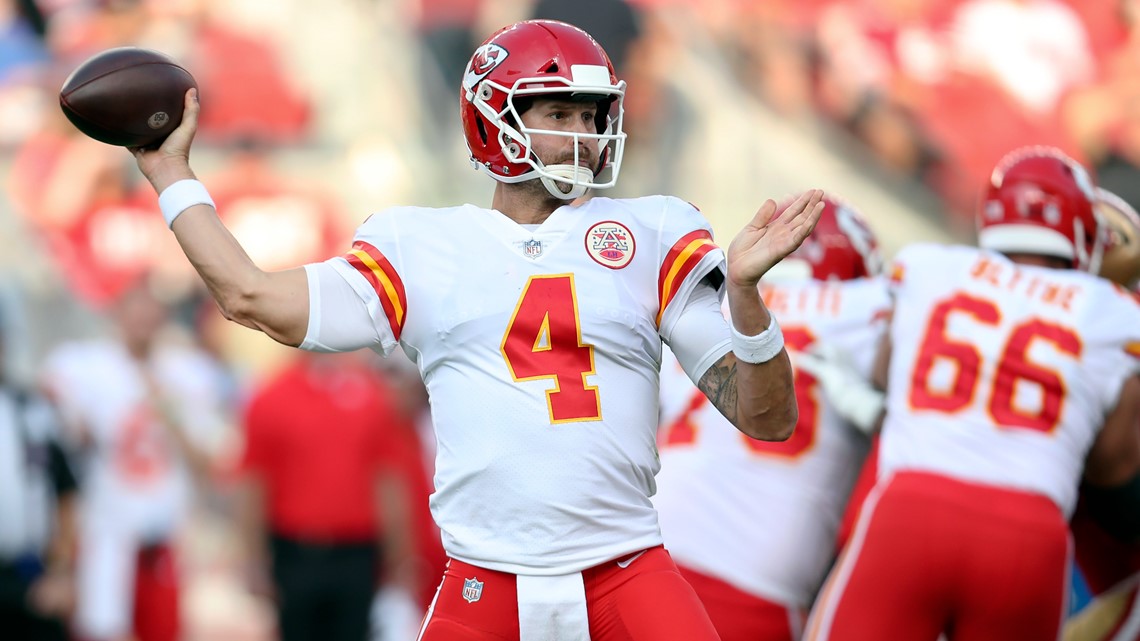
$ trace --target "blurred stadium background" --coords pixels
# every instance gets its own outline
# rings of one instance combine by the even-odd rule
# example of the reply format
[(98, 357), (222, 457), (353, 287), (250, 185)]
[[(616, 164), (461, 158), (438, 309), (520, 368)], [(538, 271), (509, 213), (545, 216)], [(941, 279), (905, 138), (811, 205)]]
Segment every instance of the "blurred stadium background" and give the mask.
[[(126, 152), (84, 139), (57, 109), (57, 92), (68, 72), (94, 52), (123, 44), (156, 48), (180, 60), (198, 79), (204, 113), (193, 165), (212, 191), (227, 222), (262, 267), (286, 267), (342, 252), (353, 228), (372, 212), (397, 204), (489, 203), (493, 184), (469, 167), (458, 126), (457, 87), (467, 57), (478, 42), (501, 25), (526, 17), (555, 17), (577, 23), (602, 41), (629, 85), (626, 120), (630, 141), (617, 195), (671, 193), (694, 203), (709, 217), (724, 243), (765, 199), (816, 186), (843, 197), (867, 214), (888, 256), (912, 240), (971, 240), (974, 200), (993, 163), (1010, 148), (1026, 144), (1054, 144), (1092, 168), (1102, 185), (1140, 205), (1140, 30), (1135, 29), (1138, 3), (1128, 0), (223, 0), (0, 0), (0, 304), (9, 338), (9, 368), (33, 381), (40, 357), (59, 341), (104, 333), (106, 305), (139, 274), (150, 273), (199, 338), (238, 371), (251, 375), (280, 359), (282, 351), (260, 335), (222, 323), (157, 213), (156, 200)], [(216, 631), (245, 616), (248, 636), (256, 639), (267, 614), (237, 594), (223, 572), (202, 571), (189, 600), (195, 623), (192, 639), (239, 638), (231, 627), (223, 638)], [(225, 568), (228, 529), (200, 524), (192, 540), (199, 568)]]

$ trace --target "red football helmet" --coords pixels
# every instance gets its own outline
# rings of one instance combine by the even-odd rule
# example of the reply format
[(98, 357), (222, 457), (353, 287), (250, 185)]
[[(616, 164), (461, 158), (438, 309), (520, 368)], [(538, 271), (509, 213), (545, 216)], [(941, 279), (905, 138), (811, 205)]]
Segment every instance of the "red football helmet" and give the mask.
[[(608, 188), (616, 184), (626, 137), (622, 129), (625, 82), (618, 80), (607, 54), (588, 33), (569, 24), (548, 20), (531, 20), (513, 24), (493, 34), (477, 49), (466, 67), (460, 91), (461, 120), (473, 165), (501, 182), (513, 183), (540, 178), (552, 195), (569, 200), (581, 196), (587, 188)], [(519, 98), (552, 94), (570, 95), (572, 99), (597, 102), (596, 134), (570, 133), (523, 127)], [(576, 154), (580, 139), (593, 140), (598, 146), (598, 164), (593, 172), (581, 167), (576, 157), (573, 164), (545, 166), (531, 150), (531, 137), (534, 133), (574, 137)]]
[(983, 248), (1005, 253), (1022, 253), (1057, 257), (1071, 261), (1075, 269), (1097, 273), (1107, 241), (1107, 231), (1100, 216), (1093, 207), (1096, 197), (1091, 178), (1082, 166), (1059, 150), (1048, 147), (1025, 147), (1009, 153), (996, 167), (977, 214), (978, 244)]
[[(846, 280), (874, 276), (880, 273), (882, 265), (877, 239), (861, 214), (849, 204), (833, 196), (825, 195), (823, 199), (824, 208), (812, 233), (796, 250), (771, 269), (765, 277), (770, 280), (782, 279)], [(779, 217), (794, 202), (794, 197), (781, 204), (775, 217)]]

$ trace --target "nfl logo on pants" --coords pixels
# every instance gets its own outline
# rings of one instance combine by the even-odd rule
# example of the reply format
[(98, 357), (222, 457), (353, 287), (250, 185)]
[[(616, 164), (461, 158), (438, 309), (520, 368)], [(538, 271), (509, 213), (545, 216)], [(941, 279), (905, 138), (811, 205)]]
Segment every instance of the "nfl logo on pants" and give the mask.
[(462, 597), (469, 603), (473, 603), (481, 598), (484, 583), (477, 580), (477, 578), (464, 579)]

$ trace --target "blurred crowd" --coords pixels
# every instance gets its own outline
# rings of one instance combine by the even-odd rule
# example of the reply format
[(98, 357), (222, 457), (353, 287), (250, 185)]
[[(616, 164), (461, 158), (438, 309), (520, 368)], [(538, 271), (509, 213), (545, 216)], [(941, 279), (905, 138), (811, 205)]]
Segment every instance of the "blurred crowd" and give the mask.
[[(333, 619), (357, 626), (386, 622), (375, 638), (397, 638), (417, 622), (441, 574), (443, 553), (427, 507), (433, 450), (426, 397), (413, 365), (360, 354), (332, 357), (291, 353), (222, 320), (158, 215), (157, 199), (135, 170), (129, 153), (88, 140), (71, 126), (55, 103), (66, 74), (95, 52), (128, 44), (162, 50), (193, 72), (202, 93), (201, 144), (207, 183), (224, 221), (262, 269), (290, 267), (342, 253), (352, 230), (369, 212), (394, 203), (438, 204), (487, 186), (467, 169), (456, 114), (458, 81), (472, 49), (497, 26), (525, 17), (557, 18), (579, 25), (598, 38), (629, 85), (626, 104), (630, 154), (643, 157), (617, 192), (677, 192), (690, 169), (686, 146), (713, 133), (701, 128), (699, 115), (727, 98), (702, 94), (680, 57), (689, 55), (728, 73), (744, 94), (794, 128), (807, 121), (826, 132), (828, 146), (852, 150), (850, 169), (934, 195), (941, 211), (928, 212), (948, 236), (971, 226), (979, 186), (1004, 152), (1029, 143), (1055, 145), (1094, 170), (1099, 185), (1140, 204), (1140, 32), (1133, 0), (388, 0), (309, 3), (299, 0), (0, 0), (0, 348), (0, 410), (28, 428), (27, 439), (0, 444), (0, 529), (0, 610), (15, 601), (31, 603), (45, 638), (64, 638), (63, 620), (81, 641), (267, 639), (287, 627), (299, 631)], [(58, 497), (43, 513), (6, 490), (20, 480), (30, 494)], [(29, 526), (12, 533), (7, 511), (26, 515)], [(701, 158), (701, 165), (732, 164), (733, 158)], [(286, 593), (293, 610), (272, 611)]]
[(740, 3), (712, 18), (715, 37), (730, 43), (730, 57), (742, 85), (751, 89), (758, 98), (790, 118), (826, 118), (851, 135), (887, 170), (923, 183), (942, 197), (948, 220), (972, 216), (978, 187), (1007, 149), (1038, 143), (1058, 147), (1096, 171), (1101, 185), (1136, 203), (1139, 147), (1136, 134), (1136, 3), (1126, 0), (862, 0), (838, 1)]
[(203, 113), (199, 148), (241, 152), (210, 165), (212, 189), (224, 191), (226, 221), (262, 265), (290, 265), (326, 254), (379, 202), (440, 202), (478, 188), (466, 169), (454, 111), (457, 78), (472, 47), (500, 24), (534, 15), (565, 19), (597, 35), (629, 86), (627, 105), (631, 152), (655, 159), (618, 189), (634, 191), (682, 191), (690, 163), (685, 140), (702, 136), (699, 116), (734, 98), (708, 96), (682, 58), (695, 52), (730, 72), (737, 87), (791, 124), (808, 121), (826, 127), (829, 146), (854, 150), (853, 171), (876, 165), (884, 181), (910, 184), (936, 196), (938, 212), (926, 212), (951, 231), (969, 228), (978, 185), (1005, 151), (1026, 144), (1052, 144), (1096, 171), (1098, 183), (1132, 201), (1140, 197), (1136, 171), (1140, 150), (1134, 117), (1135, 3), (1130, 0), (853, 0), (770, 1), (594, 0), (573, 3), (539, 0), (392, 0), (376, 3), (334, 3), (320, 13), (300, 1), (277, 3), (267, 12), (254, 0), (229, 4), (208, 0), (3, 0), (0, 7), (0, 162), (9, 167), (6, 208), (31, 230), (85, 298), (101, 300), (141, 267), (157, 268), (185, 281), (189, 271), (181, 260), (166, 261), (172, 242), (146, 213), (154, 201), (130, 171), (128, 156), (79, 136), (55, 106), (56, 92), (69, 71), (98, 50), (125, 45), (149, 46), (170, 54), (192, 71), (202, 89)]

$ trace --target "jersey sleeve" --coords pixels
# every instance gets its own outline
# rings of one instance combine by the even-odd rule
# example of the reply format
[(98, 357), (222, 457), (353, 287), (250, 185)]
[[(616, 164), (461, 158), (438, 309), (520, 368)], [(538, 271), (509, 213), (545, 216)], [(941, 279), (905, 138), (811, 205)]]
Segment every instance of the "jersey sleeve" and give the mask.
[[(1097, 353), (1103, 355), (1088, 362), (1095, 369), (1091, 379), (1099, 382), (1096, 388), (1100, 393), (1099, 401), (1105, 412), (1112, 411), (1118, 403), (1120, 391), (1126, 379), (1140, 373), (1140, 306), (1127, 294), (1122, 295), (1108, 286), (1098, 292), (1100, 300), (1089, 306), (1090, 323), (1082, 335), (1088, 343), (1104, 341), (1104, 348)], [(1086, 349), (1096, 347), (1090, 344)]]
[(85, 372), (91, 370), (86, 365), (91, 351), (90, 347), (77, 343), (63, 343), (49, 353), (38, 374), (40, 390), (51, 400), (60, 419), (60, 435), (66, 442), (78, 442), (88, 436), (100, 437), (100, 435), (86, 433), (91, 427), (91, 422), (87, 420), (84, 408), (89, 406), (92, 401), (91, 396), (95, 387), (88, 384), (88, 378)]
[(888, 295), (894, 298), (909, 284), (913, 281), (914, 274), (919, 273), (922, 268), (918, 265), (922, 260), (923, 252), (932, 249), (934, 245), (912, 245), (902, 248), (891, 261), (886, 271), (886, 281)]
[(310, 306), (308, 330), (301, 347), (311, 351), (350, 351), (365, 347), (373, 348), (387, 356), (397, 345), (406, 319), (407, 305), (406, 292), (397, 265), (399, 261), (396, 229), (390, 213), (371, 216), (358, 230), (351, 248), (343, 255), (321, 263), (306, 265)]
[(687, 302), (699, 283), (707, 278), (717, 292), (718, 296), (723, 297), (725, 280), (727, 272), (724, 252), (713, 242), (711, 226), (694, 206), (672, 197), (665, 199), (665, 207), (660, 226), (658, 253), (659, 258), (658, 287), (659, 310), (656, 320), (660, 334), (664, 337), (669, 336)]
[(663, 335), (663, 339), (670, 348), (681, 368), (696, 385), (710, 367), (731, 350), (731, 335), (726, 317), (728, 304), (723, 305), (716, 290), (705, 280), (696, 285), (668, 334)]

